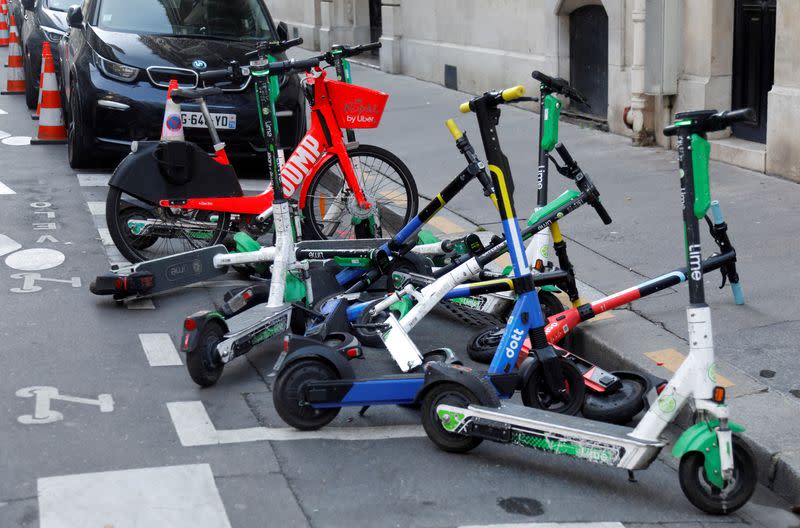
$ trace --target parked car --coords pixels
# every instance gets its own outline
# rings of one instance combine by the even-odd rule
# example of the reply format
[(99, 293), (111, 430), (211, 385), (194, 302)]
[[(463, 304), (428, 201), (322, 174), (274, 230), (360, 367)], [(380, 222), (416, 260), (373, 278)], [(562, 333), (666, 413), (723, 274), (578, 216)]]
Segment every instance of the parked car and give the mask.
[[(93, 164), (98, 152), (120, 154), (129, 151), (132, 141), (160, 138), (166, 94), (170, 79), (177, 79), (181, 87), (195, 87), (200, 84), (198, 72), (226, 67), (231, 59), (247, 65), (246, 52), (253, 50), (259, 40), (286, 40), (286, 24), (276, 26), (263, 0), (83, 0), (82, 5), (70, 7), (66, 18), (70, 30), (60, 43), (62, 100), (65, 104), (70, 166), (77, 168)], [(256, 112), (255, 94), (249, 78), (220, 95), (207, 98), (209, 109), (220, 125), (220, 136), (231, 158), (254, 157), (263, 152), (263, 141)], [(289, 75), (280, 79), (281, 92), (277, 102), (280, 143), (283, 149), (293, 149), (306, 131), (305, 102), (298, 75)], [(206, 128), (196, 118), (200, 110), (196, 104), (183, 104), (185, 137), (210, 151), (212, 147)], [(284, 61), (285, 54), (275, 57)]]
[(58, 42), (67, 33), (66, 14), (69, 7), (74, 4), (75, 0), (19, 0), (26, 11), (22, 25), (22, 43), (26, 104), (31, 109), (36, 108), (38, 101), (40, 76), (42, 59), (42, 48), (45, 41), (49, 41), (55, 64), (58, 63)]

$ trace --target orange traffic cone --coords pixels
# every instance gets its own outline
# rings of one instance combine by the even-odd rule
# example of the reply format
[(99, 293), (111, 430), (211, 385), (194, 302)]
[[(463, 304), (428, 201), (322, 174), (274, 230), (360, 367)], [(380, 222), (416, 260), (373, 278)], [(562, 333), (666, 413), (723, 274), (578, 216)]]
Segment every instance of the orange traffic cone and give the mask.
[(52, 54), (45, 57), (44, 75), (41, 87), (41, 103), (40, 118), (37, 137), (31, 140), (31, 144), (41, 144), (66, 143), (67, 137), (64, 123), (59, 91)]
[(44, 70), (47, 57), (50, 57), (52, 60), (52, 53), (49, 42), (45, 41), (42, 48), (42, 56), (39, 87), (38, 102), (36, 112), (31, 115), (32, 120), (40, 120), (42, 97), (42, 89), (44, 82)]
[[(14, 18), (12, 14), (11, 21), (9, 31), (9, 43), (16, 39), (17, 44), (20, 49), (20, 56), (21, 54), (21, 39), (19, 34), (17, 28)], [(7, 68), (11, 66), (12, 56), (12, 50), (10, 47), (5, 67)]]
[(25, 84), (24, 79), (22, 54), (18, 36), (16, 32), (14, 16), (12, 14), (11, 21), (13, 27), (11, 31), (10, 38), (8, 61), (8, 67), (7, 86), (5, 91), (1, 92), (3, 95), (14, 94), (25, 94)]
[(171, 97), (172, 90), (179, 88), (178, 81), (173, 78), (170, 82), (166, 100), (164, 117), (162, 125), (161, 137), (161, 141), (185, 141), (182, 123), (181, 109), (180, 105), (174, 102)]
[(6, 1), (7, 0), (0, 0), (0, 47), (8, 47), (10, 37), (9, 30), (8, 7)]

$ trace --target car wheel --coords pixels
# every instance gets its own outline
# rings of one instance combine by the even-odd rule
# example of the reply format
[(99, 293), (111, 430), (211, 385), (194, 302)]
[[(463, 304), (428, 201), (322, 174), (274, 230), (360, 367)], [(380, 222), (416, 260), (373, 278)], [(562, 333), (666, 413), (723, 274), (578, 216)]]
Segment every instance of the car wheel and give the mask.
[(77, 88), (74, 85), (71, 90), (69, 99), (70, 115), (70, 119), (68, 133), (68, 159), (70, 167), (74, 169), (86, 168), (90, 168), (92, 164), (91, 147), (94, 141), (90, 131), (86, 125), (83, 113), (78, 100)]
[(37, 80), (33, 74), (31, 62), (29, 57), (29, 53), (25, 53), (23, 56), (23, 68), (26, 81), (25, 84), (25, 92), (26, 104), (29, 109), (36, 109), (38, 105), (38, 91), (36, 86)]

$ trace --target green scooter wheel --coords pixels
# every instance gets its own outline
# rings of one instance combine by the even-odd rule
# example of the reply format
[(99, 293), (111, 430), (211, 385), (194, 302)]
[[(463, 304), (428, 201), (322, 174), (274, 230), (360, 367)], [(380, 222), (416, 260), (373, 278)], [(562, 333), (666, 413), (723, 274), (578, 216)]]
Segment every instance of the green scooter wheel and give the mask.
[(209, 320), (204, 323), (194, 346), (187, 351), (186, 363), (189, 374), (193, 381), (202, 387), (208, 387), (214, 385), (218, 380), (222, 373), (224, 366), (216, 350), (217, 345), (221, 342), (226, 330), (223, 324), (217, 320)]
[(704, 512), (715, 515), (729, 514), (739, 509), (747, 502), (754, 492), (757, 482), (757, 471), (753, 453), (743, 440), (733, 435), (733, 447), (734, 469), (732, 478), (722, 490), (707, 481), (704, 465), (705, 459), (703, 452), (692, 451), (683, 455), (680, 461), (679, 472), (679, 480), (682, 491), (691, 503)]
[(453, 383), (443, 383), (432, 388), (423, 398), (421, 411), (422, 417), (422, 423), (428, 437), (442, 450), (455, 453), (465, 453), (475, 448), (483, 441), (479, 438), (450, 432), (444, 428), (436, 410), (439, 404), (450, 404), (455, 406), (466, 407), (471, 404), (477, 404), (481, 401), (470, 391), (461, 385)]

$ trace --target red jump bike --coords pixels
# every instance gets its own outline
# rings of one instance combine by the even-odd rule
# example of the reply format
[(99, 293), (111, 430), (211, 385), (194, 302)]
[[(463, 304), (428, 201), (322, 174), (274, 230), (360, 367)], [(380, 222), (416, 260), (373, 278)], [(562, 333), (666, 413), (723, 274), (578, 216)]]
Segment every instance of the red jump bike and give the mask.
[[(281, 170), (284, 195), (299, 209), (299, 226), (305, 239), (330, 239), (370, 238), (393, 235), (417, 213), (418, 199), (416, 184), (408, 168), (398, 157), (381, 147), (345, 141), (342, 130), (374, 128), (379, 124), (389, 95), (379, 91), (328, 78), (325, 68), (317, 67), (306, 73), (303, 89), (311, 107), (311, 126)], [(245, 196), (234, 171), (225, 159), (213, 158), (192, 142), (142, 142), (136, 144), (131, 154), (121, 162), (109, 182), (106, 217), (111, 236), (121, 253), (133, 263), (219, 244), (233, 231), (243, 230), (256, 239), (271, 231), (273, 192), (271, 186), (256, 196)], [(380, 47), (379, 43), (349, 47), (339, 46), (315, 58), (341, 70), (342, 59)], [(178, 90), (180, 100), (196, 100), (223, 92), (219, 86), (194, 90)], [(231, 75), (228, 69), (203, 73), (204, 82)], [(270, 103), (257, 100), (260, 108)]]

